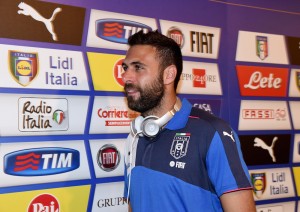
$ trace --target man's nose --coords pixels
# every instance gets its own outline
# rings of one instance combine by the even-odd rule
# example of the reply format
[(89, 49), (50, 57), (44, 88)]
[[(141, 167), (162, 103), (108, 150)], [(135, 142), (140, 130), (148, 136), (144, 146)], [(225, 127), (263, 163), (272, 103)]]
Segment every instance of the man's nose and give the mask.
[(132, 72), (132, 69), (128, 67), (127, 70), (122, 73), (122, 79), (124, 83), (133, 82), (134, 82), (135, 77), (134, 72), (133, 70)]

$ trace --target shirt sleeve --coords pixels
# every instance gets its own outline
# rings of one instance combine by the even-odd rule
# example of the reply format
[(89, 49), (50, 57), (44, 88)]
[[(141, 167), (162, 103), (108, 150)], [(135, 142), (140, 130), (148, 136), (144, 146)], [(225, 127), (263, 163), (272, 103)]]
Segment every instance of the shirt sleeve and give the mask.
[(247, 189), (251, 189), (252, 187), (250, 180), (249, 173), (246, 165), (243, 159), (239, 141), (238, 137), (234, 131), (229, 132), (227, 131), (223, 131), (223, 136), (216, 132), (209, 147), (206, 159), (208, 174), (218, 196), (233, 191)]

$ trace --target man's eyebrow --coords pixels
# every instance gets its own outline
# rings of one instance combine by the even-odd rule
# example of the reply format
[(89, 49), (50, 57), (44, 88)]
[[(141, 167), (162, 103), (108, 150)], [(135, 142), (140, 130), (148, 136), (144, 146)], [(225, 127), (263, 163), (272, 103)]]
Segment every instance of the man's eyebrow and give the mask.
[(136, 64), (141, 65), (146, 65), (143, 63), (138, 61), (134, 61), (130, 64), (134, 65), (138, 65)]
[[(145, 64), (141, 62), (137, 61), (134, 61), (129, 64), (130, 65), (141, 65), (145, 66)], [(124, 62), (122, 63), (122, 67), (123, 65), (128, 66), (128, 64)]]

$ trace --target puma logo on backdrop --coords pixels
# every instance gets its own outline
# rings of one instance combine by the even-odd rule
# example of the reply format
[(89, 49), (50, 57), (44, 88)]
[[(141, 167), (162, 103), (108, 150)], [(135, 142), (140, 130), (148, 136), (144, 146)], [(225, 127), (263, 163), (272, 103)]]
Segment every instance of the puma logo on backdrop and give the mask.
[(261, 147), (263, 149), (267, 150), (269, 153), (271, 157), (273, 162), (276, 162), (276, 159), (274, 153), (274, 147), (275, 143), (278, 139), (279, 138), (275, 136), (273, 139), (271, 146), (269, 146), (261, 139), (257, 137), (254, 140), (254, 146), (257, 147)]
[(54, 31), (54, 27), (52, 22), (53, 22), (57, 14), (63, 10), (61, 8), (57, 8), (53, 11), (52, 16), (48, 19), (42, 16), (39, 12), (29, 5), (23, 2), (22, 2), (17, 6), (21, 9), (19, 11), (18, 9), (18, 14), (21, 14), (27, 16), (31, 16), (34, 20), (42, 22), (45, 24), (46, 28), (51, 35), (53, 40), (56, 41), (58, 40), (56, 33)]

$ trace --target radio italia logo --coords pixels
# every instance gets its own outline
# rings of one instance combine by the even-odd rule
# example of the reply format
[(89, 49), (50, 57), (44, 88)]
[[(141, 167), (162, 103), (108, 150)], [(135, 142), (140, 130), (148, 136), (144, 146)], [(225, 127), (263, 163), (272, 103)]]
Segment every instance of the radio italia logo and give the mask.
[(11, 74), (14, 80), (18, 83), (23, 86), (27, 86), (36, 77), (38, 73), (38, 54), (36, 53), (25, 52), (15, 51), (9, 51), (10, 75)]
[(68, 103), (67, 99), (59, 98), (20, 98), (18, 102), (19, 108), (19, 130), (23, 132), (46, 131), (55, 131), (68, 130)]

